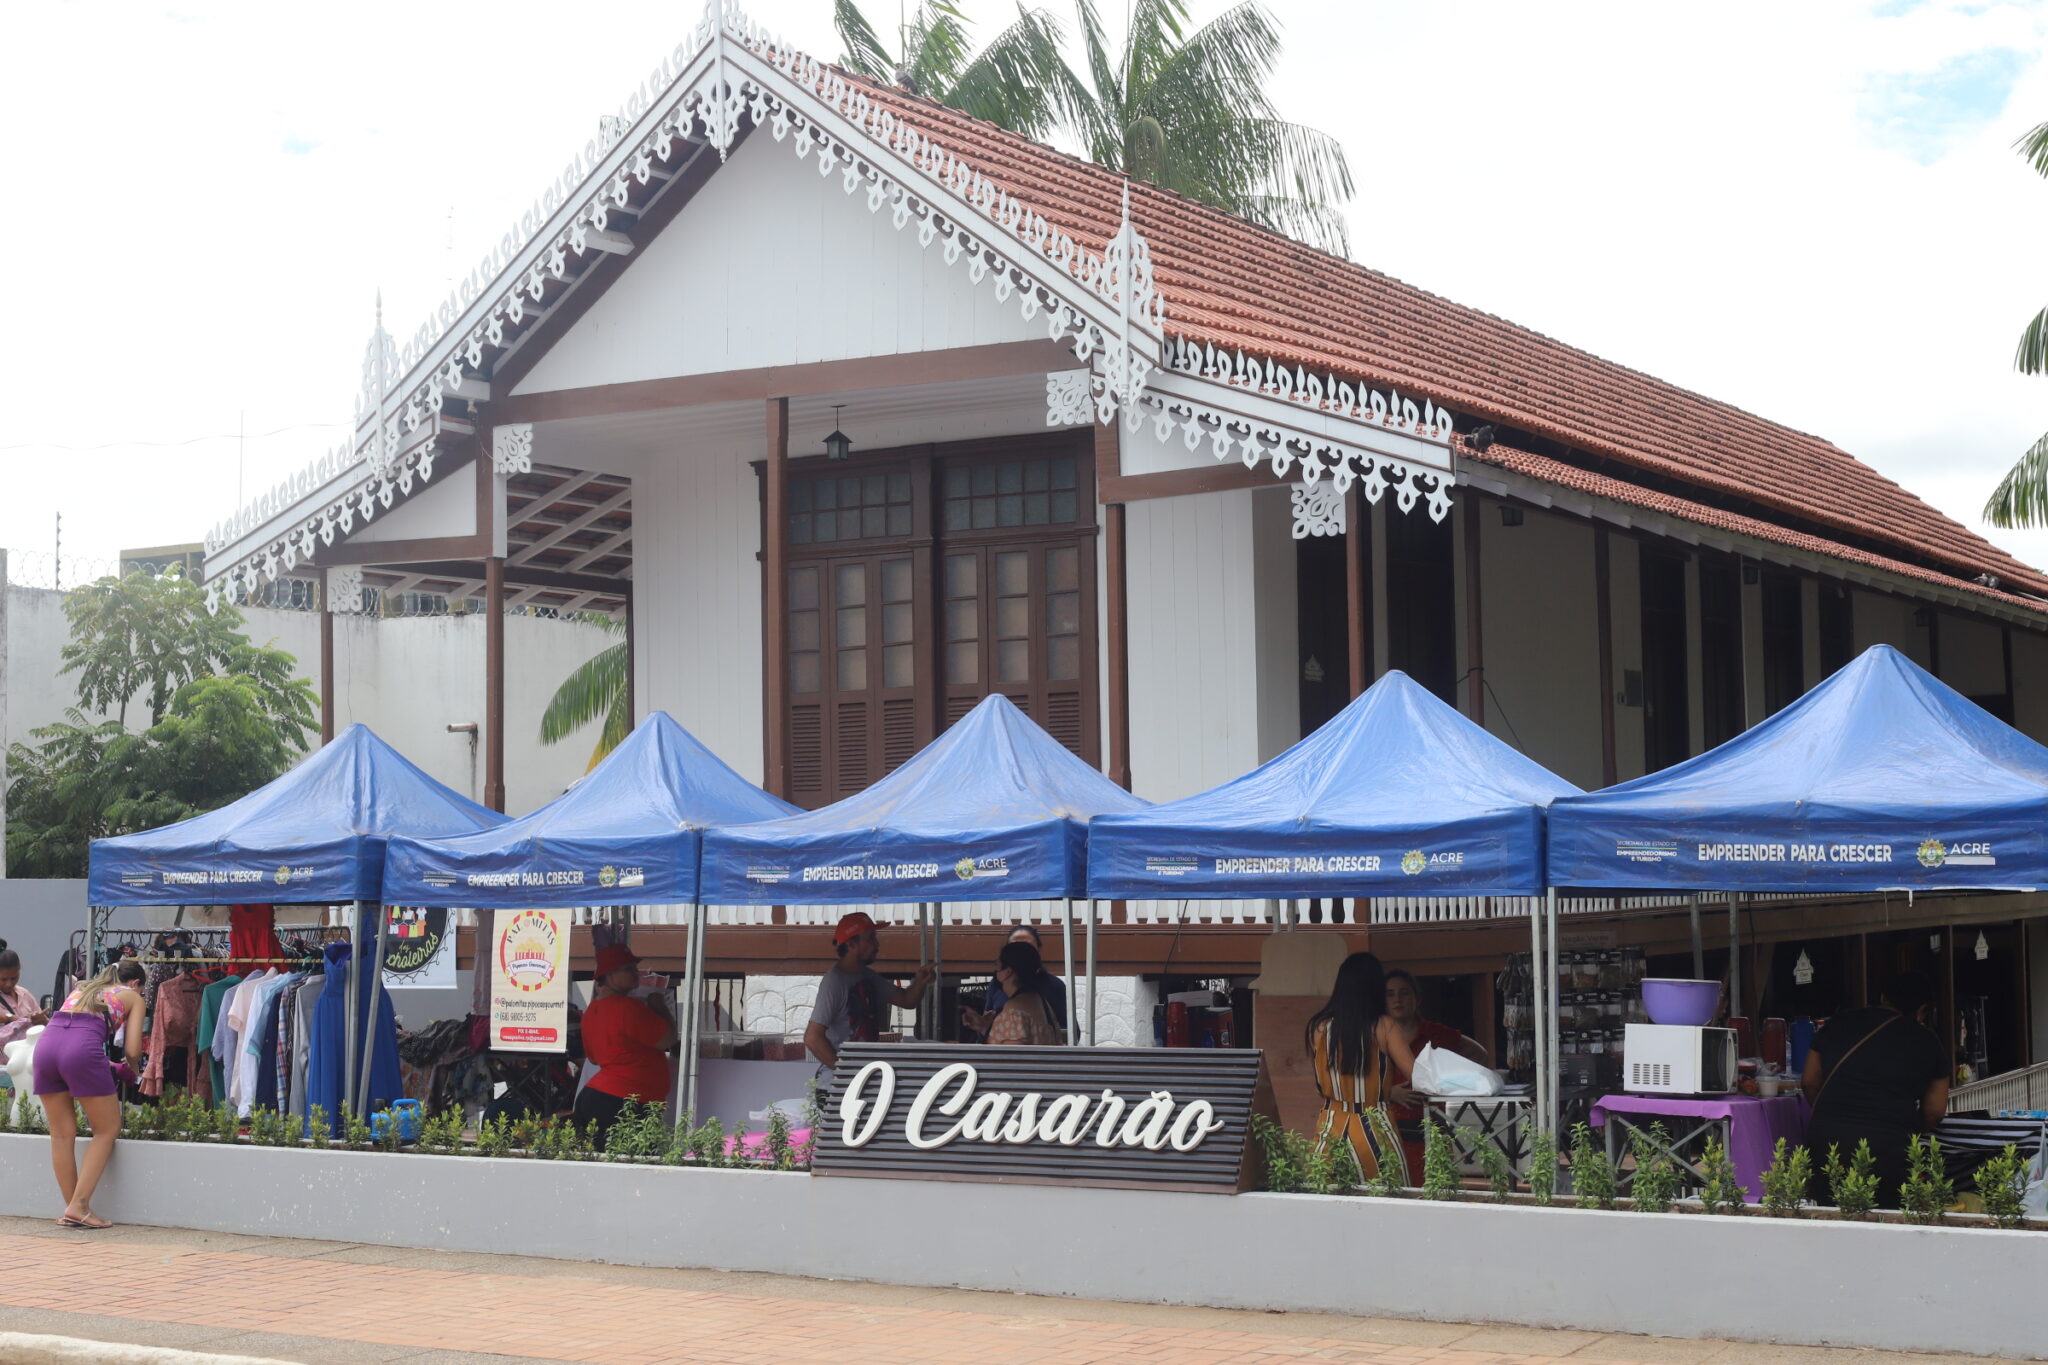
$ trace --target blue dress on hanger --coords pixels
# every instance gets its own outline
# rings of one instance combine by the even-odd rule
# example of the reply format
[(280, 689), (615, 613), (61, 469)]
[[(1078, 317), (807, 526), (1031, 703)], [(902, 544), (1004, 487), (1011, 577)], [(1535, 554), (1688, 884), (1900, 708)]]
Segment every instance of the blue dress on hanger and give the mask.
[(307, 1069), (308, 1104), (325, 1108), (331, 1135), (340, 1135), (343, 1109), (351, 1104), (352, 1088), (347, 1072), (347, 1017), (350, 989), (359, 979), (366, 983), (356, 1002), (359, 1048), (367, 1042), (370, 1060), (370, 1109), (374, 1111), (377, 1101), (391, 1102), (403, 1097), (395, 1012), (388, 990), (379, 992), (375, 1028), (366, 1028), (369, 1002), (364, 996), (376, 943), (368, 940), (359, 946), (359, 971), (351, 969), (349, 944), (332, 942), (325, 948), (326, 976), (315, 1006)]

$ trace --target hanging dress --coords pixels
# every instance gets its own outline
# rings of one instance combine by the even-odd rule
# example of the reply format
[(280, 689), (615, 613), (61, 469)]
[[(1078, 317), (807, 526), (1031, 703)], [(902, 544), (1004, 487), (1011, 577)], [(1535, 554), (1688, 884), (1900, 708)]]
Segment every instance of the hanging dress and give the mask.
[(366, 1115), (376, 1111), (378, 1101), (391, 1102), (403, 1097), (395, 1011), (388, 991), (379, 991), (374, 1027), (370, 1027), (367, 980), (376, 943), (367, 939), (359, 947), (359, 961), (352, 966), (347, 942), (330, 943), (325, 949), (326, 974), (313, 1012), (313, 1031), (307, 1069), (307, 1103), (325, 1108), (331, 1132), (339, 1134), (343, 1107), (352, 1107), (354, 1088), (347, 1073), (348, 1010), (351, 987), (362, 981), (356, 1000), (358, 1048), (367, 1048), (371, 1066)]
[(1374, 1050), (1374, 1064), (1367, 1075), (1339, 1074), (1334, 1069), (1329, 1040), (1331, 1024), (1327, 1020), (1318, 1026), (1313, 1037), (1313, 1066), (1317, 1085), (1325, 1104), (1317, 1125), (1317, 1145), (1340, 1140), (1350, 1144), (1364, 1180), (1378, 1174), (1380, 1139), (1367, 1118), (1368, 1112), (1382, 1106), (1382, 1081), (1388, 1065), (1384, 1053)]

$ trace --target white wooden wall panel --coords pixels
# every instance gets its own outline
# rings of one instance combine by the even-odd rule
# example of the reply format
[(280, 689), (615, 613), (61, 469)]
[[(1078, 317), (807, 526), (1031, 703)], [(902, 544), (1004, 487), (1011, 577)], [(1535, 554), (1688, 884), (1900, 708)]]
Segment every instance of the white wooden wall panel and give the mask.
[(952, 348), (1044, 337), (1044, 322), (1024, 323), (1013, 300), (998, 304), (991, 289), (969, 283), (963, 265), (946, 266), (941, 250), (920, 247), (915, 228), (898, 231), (889, 212), (869, 213), (865, 196), (846, 196), (837, 177), (823, 178), (770, 137), (749, 139), (657, 238), (641, 246), (623, 275), (516, 388), (525, 393), (673, 376)]
[(1243, 491), (1134, 502), (1128, 508), (1131, 707), (1133, 782), (1137, 794), (1156, 802), (1199, 792), (1245, 772), (1259, 762), (1257, 662), (1251, 492)]
[(1492, 689), (1486, 712), (1488, 730), (1564, 778), (1590, 790), (1602, 785), (1600, 688), (1592, 526), (1583, 520), (1533, 508), (1526, 509), (1522, 526), (1504, 527), (1492, 505), (1485, 508), (1480, 532), (1482, 640), (1485, 675)]
[(693, 449), (653, 455), (635, 478), (636, 701), (641, 713), (663, 708), (743, 776), (758, 784), (763, 778), (762, 638), (757, 481), (743, 450)]

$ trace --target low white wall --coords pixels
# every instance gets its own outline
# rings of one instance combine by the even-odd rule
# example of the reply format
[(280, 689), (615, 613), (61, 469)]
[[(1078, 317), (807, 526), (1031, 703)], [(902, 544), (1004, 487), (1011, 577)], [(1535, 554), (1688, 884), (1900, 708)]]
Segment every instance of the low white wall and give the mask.
[[(95, 1207), (114, 1222), (657, 1266), (713, 1268), (1128, 1301), (1336, 1313), (1805, 1344), (2033, 1357), (2044, 1339), (2032, 1296), (2048, 1278), (2048, 1236), (2036, 1232), (1566, 1210), (1292, 1195), (1230, 1196), (689, 1169), (135, 1142), (121, 1144)], [(53, 1215), (46, 1138), (0, 1135), (0, 1213)], [(931, 1236), (931, 1229), (1000, 1227), (1001, 1239)]]

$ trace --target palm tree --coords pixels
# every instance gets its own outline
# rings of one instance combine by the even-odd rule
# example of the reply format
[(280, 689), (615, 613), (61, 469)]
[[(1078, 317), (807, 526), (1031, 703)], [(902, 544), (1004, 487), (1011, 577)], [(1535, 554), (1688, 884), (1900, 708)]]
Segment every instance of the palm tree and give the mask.
[[(557, 688), (541, 719), (541, 738), (544, 745), (560, 742), (593, 721), (603, 721), (589, 765), (594, 766), (626, 738), (632, 728), (627, 689), (628, 645), (623, 638), (583, 663)], [(624, 635), (625, 625), (621, 618), (593, 615), (590, 619), (609, 633)]]
[(923, 0), (903, 27), (897, 55), (892, 54), (853, 0), (835, 0), (835, 20), (848, 68), (1043, 141), (1058, 128), (1073, 134), (1088, 158), (1340, 255), (1348, 252), (1346, 229), (1336, 206), (1354, 193), (1351, 176), (1340, 144), (1321, 132), (1279, 118), (1265, 88), (1281, 49), (1278, 24), (1255, 0), (1237, 4), (1190, 32), (1187, 0), (1136, 0), (1121, 54), (1112, 55), (1094, 0), (1075, 0), (1087, 77), (1075, 72), (1061, 56), (1062, 29), (1046, 10), (1018, 7), (1018, 21), (974, 55), (966, 22), (953, 0)]
[(1136, 0), (1121, 54), (1113, 59), (1093, 0), (1076, 0), (1089, 82), (1069, 72), (1062, 100), (1090, 158), (1139, 179), (1212, 205), (1336, 254), (1349, 254), (1345, 224), (1335, 205), (1351, 198), (1354, 186), (1342, 147), (1325, 133), (1279, 118), (1265, 88), (1281, 49), (1278, 23), (1254, 0), (1245, 0), (1189, 33), (1187, 0)]
[(968, 22), (952, 0), (922, 0), (900, 28), (896, 53), (892, 53), (854, 0), (835, 0), (834, 22), (844, 49), (840, 64), (858, 74), (931, 99), (1038, 140), (1050, 134), (1065, 112), (1056, 102), (1064, 86), (1059, 27), (1048, 11), (1018, 6), (1018, 19), (977, 53), (972, 51)]
[[(2007, 473), (1986, 504), (1982, 515), (1989, 524), (2004, 527), (2033, 527), (2048, 524), (2048, 435), (2042, 436)], [(2034, 316), (2021, 336), (2014, 365), (2023, 374), (2038, 375), (2048, 371), (2048, 307)], [(2015, 146), (2037, 173), (2048, 178), (2048, 123), (2041, 123), (2020, 139)]]

